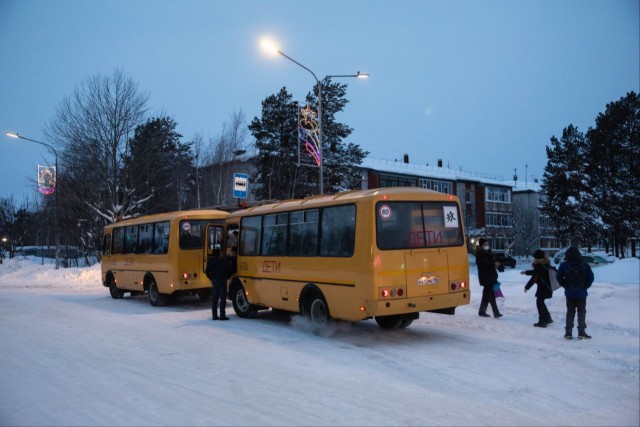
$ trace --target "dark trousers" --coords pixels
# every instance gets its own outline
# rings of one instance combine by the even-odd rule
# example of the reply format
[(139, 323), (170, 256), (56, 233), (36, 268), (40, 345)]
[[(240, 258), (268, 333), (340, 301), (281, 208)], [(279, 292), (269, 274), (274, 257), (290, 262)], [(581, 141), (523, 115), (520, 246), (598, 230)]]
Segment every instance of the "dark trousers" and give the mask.
[(481, 302), (479, 310), (479, 313), (486, 313), (489, 304), (494, 312), (493, 313), (495, 317), (499, 312), (496, 301), (495, 294), (492, 286), (483, 286), (483, 290)]
[(217, 279), (212, 281), (212, 316), (217, 318), (217, 308), (219, 304), (220, 316), (218, 317), (225, 317), (227, 293), (226, 280), (221, 280)]
[(574, 326), (574, 319), (577, 310), (578, 326), (578, 331), (583, 333), (586, 328), (586, 297), (580, 298), (576, 298), (566, 297), (567, 312), (566, 317), (566, 327), (569, 332)]
[(542, 323), (548, 323), (552, 320), (549, 312), (547, 307), (546, 306), (545, 302), (545, 298), (537, 297), (536, 300), (536, 306), (538, 311), (539, 317), (539, 322)]

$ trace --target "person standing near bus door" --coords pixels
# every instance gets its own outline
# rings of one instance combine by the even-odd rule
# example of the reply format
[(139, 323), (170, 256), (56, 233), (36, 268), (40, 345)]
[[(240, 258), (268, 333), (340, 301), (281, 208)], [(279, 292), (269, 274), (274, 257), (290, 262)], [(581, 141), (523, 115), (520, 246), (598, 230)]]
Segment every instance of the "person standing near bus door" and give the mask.
[[(212, 320), (226, 320), (230, 319), (226, 315), (227, 283), (228, 272), (227, 269), (227, 262), (225, 258), (221, 256), (221, 250), (218, 248), (213, 248), (213, 256), (208, 258), (205, 273), (212, 283)], [(219, 307), (220, 316), (217, 315), (218, 305)]]
[(493, 285), (498, 282), (498, 273), (496, 268), (502, 265), (499, 261), (494, 261), (493, 255), (490, 250), (488, 242), (485, 238), (479, 238), (479, 244), (476, 249), (476, 263), (478, 270), (478, 277), (480, 284), (483, 288), (482, 298), (479, 310), (479, 316), (484, 317), (491, 317), (485, 312), (490, 304), (495, 318), (499, 318), (503, 316), (499, 311), (496, 301)]

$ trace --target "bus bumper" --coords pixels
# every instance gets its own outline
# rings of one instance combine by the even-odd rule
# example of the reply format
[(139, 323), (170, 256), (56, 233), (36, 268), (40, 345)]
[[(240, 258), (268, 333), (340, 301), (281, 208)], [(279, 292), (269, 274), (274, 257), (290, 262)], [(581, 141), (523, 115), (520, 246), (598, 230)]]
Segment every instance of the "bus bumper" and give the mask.
[(442, 295), (435, 295), (420, 297), (402, 299), (384, 300), (368, 300), (365, 306), (365, 310), (367, 317), (385, 316), (445, 309), (469, 304), (471, 295), (469, 291), (459, 292)]

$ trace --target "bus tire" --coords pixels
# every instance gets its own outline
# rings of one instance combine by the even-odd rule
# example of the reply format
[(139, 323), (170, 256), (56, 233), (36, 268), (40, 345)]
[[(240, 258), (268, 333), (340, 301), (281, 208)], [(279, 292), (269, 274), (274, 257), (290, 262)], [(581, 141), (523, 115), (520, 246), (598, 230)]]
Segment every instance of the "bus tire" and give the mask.
[(329, 308), (324, 297), (320, 291), (316, 290), (309, 294), (309, 295), (305, 300), (305, 307), (304, 312), (311, 324), (314, 331), (318, 331), (325, 327), (330, 320)]
[(229, 298), (231, 299), (234, 310), (237, 316), (241, 318), (252, 318), (256, 316), (257, 312), (256, 307), (248, 302), (244, 288), (240, 283), (234, 282), (231, 286), (229, 294)]
[(122, 299), (124, 295), (124, 291), (118, 288), (116, 284), (115, 279), (113, 275), (109, 274), (107, 281), (111, 297), (114, 299)]
[(414, 319), (403, 319), (403, 321), (399, 328), (401, 329), (405, 329), (406, 328), (412, 324)]
[(167, 296), (159, 292), (155, 279), (151, 277), (149, 284), (148, 290), (149, 296), (149, 301), (152, 306), (162, 306), (166, 304), (167, 300)]
[[(401, 315), (391, 315), (387, 316), (380, 316), (374, 317), (379, 326), (383, 329), (397, 329), (402, 328), (406, 321)], [(413, 321), (409, 320), (409, 324)], [(407, 324), (405, 327), (409, 325)]]

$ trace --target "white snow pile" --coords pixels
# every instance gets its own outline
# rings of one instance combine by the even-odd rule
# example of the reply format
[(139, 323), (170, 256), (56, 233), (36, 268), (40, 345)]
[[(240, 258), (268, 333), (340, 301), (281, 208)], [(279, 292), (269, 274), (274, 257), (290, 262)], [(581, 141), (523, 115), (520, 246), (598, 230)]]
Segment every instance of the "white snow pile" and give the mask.
[(260, 312), (257, 319), (239, 319), (228, 304), (229, 322), (212, 322), (210, 306), (186, 295), (163, 307), (151, 307), (145, 295), (113, 300), (100, 282), (100, 267), (59, 269), (31, 260), (5, 260), (0, 269), (0, 425), (393, 425), (507, 425), (640, 426), (640, 284), (640, 260), (625, 259), (593, 269), (596, 278), (587, 302), (587, 325), (591, 340), (564, 340), (565, 299), (560, 289), (547, 304), (556, 323), (544, 329), (532, 327), (537, 320), (534, 291), (522, 292), (528, 278), (518, 273), (528, 265), (522, 264), (499, 275), (505, 299), (502, 303), (503, 319), (481, 318), (477, 314), (481, 290), (472, 264), (472, 304), (458, 308), (454, 316), (424, 313), (408, 329), (385, 331), (371, 319), (353, 324), (338, 322), (322, 337), (309, 332), (300, 316), (289, 317), (270, 311)]

